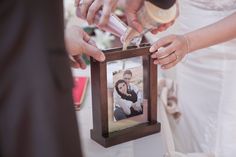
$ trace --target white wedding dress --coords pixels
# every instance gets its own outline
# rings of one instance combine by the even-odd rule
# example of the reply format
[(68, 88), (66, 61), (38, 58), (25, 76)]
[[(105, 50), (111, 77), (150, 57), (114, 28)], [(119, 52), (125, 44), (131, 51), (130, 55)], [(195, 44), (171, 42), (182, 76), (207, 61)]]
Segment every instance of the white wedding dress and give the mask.
[[(178, 100), (178, 104), (180, 105), (182, 112), (182, 116), (179, 122), (172, 126), (177, 150), (181, 152), (207, 152), (215, 154), (215, 157), (232, 157), (236, 156), (236, 40), (231, 40), (231, 41), (204, 49), (202, 49), (188, 55), (183, 62), (177, 65)], [(180, 6), (180, 15), (176, 23), (177, 27), (177, 33), (182, 34), (202, 27), (215, 22), (231, 14), (236, 11), (236, 0), (179, 0)]]

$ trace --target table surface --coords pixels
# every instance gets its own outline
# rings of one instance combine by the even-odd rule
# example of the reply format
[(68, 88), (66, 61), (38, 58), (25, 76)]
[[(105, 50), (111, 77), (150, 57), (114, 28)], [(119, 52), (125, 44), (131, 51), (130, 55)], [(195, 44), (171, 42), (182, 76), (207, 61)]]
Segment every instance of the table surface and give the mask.
[[(81, 107), (81, 110), (76, 112), (79, 125), (80, 133), (80, 138), (81, 140), (84, 157), (145, 157), (143, 156), (150, 157), (162, 157), (165, 151), (165, 147), (163, 143), (163, 139), (160, 133), (155, 134), (151, 135), (135, 140), (107, 148), (105, 148), (100, 145), (94, 141), (90, 138), (90, 129), (92, 129), (92, 116), (91, 93), (91, 83), (89, 79), (88, 88), (86, 92), (85, 99)], [(88, 65), (88, 68), (84, 70), (76, 69), (72, 69), (73, 75), (76, 76), (86, 76), (90, 77), (90, 68)]]

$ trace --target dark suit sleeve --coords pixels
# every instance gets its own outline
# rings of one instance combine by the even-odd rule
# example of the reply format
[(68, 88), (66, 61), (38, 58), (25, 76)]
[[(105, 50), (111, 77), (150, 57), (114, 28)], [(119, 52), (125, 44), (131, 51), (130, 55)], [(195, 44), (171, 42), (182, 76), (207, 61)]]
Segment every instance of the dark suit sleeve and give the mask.
[(168, 9), (175, 4), (176, 0), (147, 0), (149, 1), (155, 5), (163, 9)]
[(0, 26), (0, 157), (82, 157), (77, 121), (72, 98), (72, 77), (64, 44), (63, 9), (63, 0), (43, 0), (39, 1), (25, 0), (0, 0), (0, 17), (1, 21)]

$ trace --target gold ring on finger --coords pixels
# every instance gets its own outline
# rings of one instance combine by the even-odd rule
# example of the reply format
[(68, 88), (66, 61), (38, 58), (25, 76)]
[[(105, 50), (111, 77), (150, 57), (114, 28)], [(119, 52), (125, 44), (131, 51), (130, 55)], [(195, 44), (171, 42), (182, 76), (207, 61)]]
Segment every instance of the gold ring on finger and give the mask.
[(176, 60), (179, 60), (180, 58), (180, 56), (175, 53), (177, 52), (172, 52), (175, 54)]

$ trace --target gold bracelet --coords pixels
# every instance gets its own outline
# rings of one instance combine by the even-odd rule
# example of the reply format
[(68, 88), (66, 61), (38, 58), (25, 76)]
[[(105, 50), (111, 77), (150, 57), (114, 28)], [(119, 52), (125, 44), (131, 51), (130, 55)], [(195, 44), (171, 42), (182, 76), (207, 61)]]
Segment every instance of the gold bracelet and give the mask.
[(186, 42), (187, 46), (187, 50), (186, 54), (188, 54), (190, 50), (189, 41), (188, 37), (185, 35), (183, 35), (184, 38)]
[(183, 39), (184, 38), (186, 43), (187, 49), (186, 53), (184, 57), (185, 58), (183, 62), (183, 63), (187, 60), (187, 56), (190, 51), (189, 40), (187, 36), (185, 35), (183, 35)]

